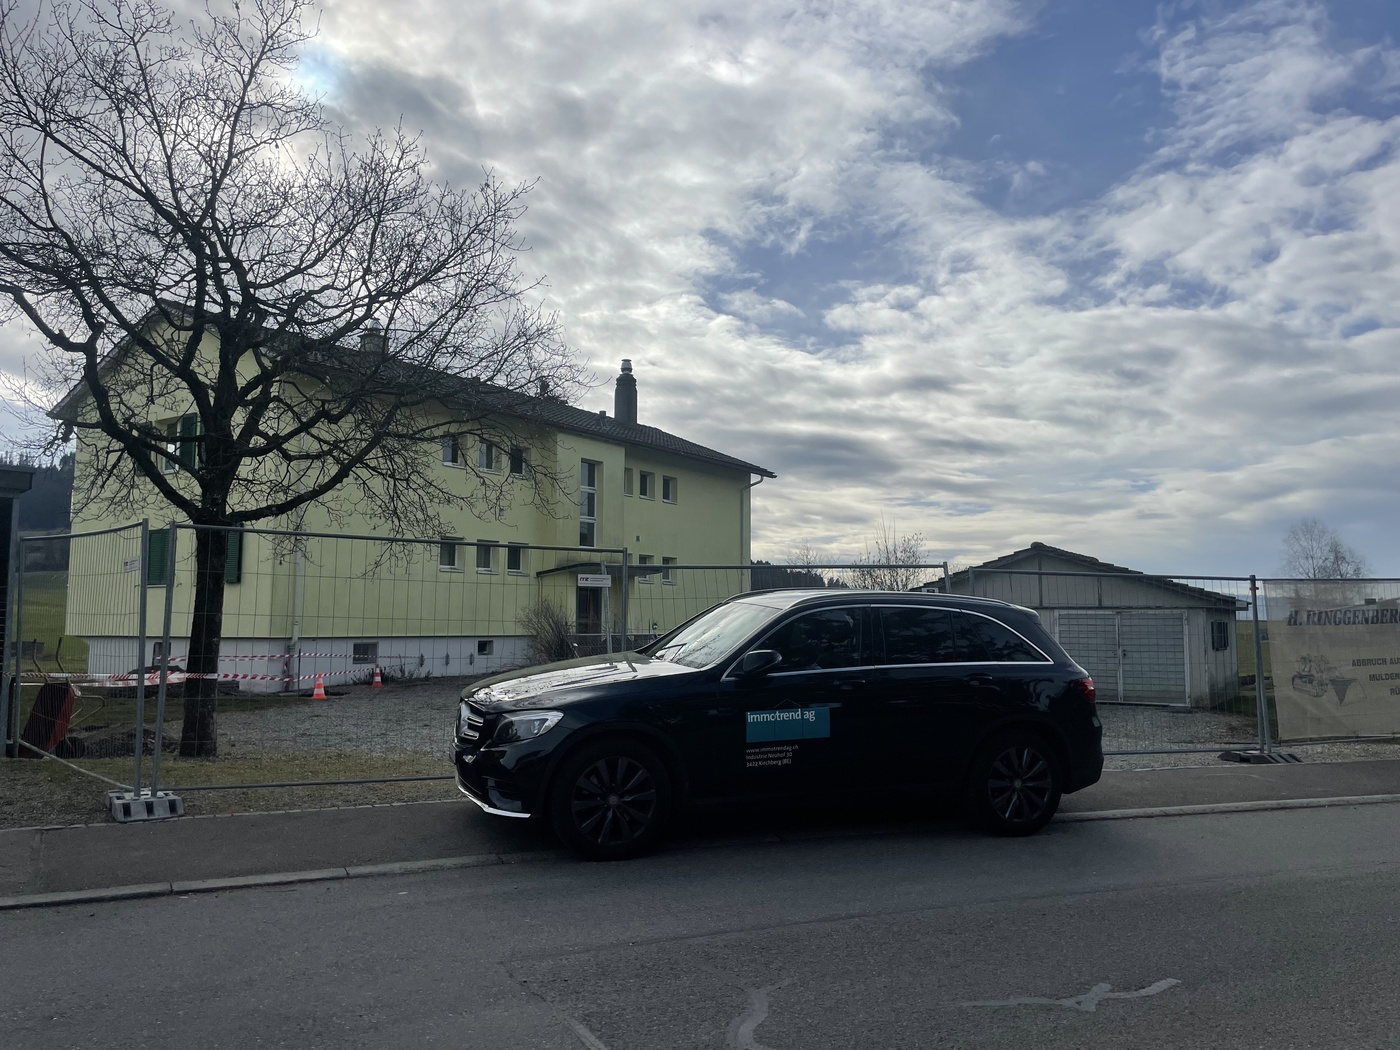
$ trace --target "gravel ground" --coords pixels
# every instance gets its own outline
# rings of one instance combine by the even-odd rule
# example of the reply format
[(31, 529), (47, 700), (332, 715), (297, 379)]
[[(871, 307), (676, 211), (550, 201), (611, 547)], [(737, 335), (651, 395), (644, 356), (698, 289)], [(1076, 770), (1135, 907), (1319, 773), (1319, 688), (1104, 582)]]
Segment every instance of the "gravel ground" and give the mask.
[(333, 752), (385, 756), (404, 754), (446, 756), (450, 747), (460, 691), (473, 678), (432, 678), (387, 683), (379, 689), (358, 685), (331, 688), (326, 702), (312, 701), (309, 697), (289, 696), (274, 700), (261, 697), (226, 698), (220, 701), (219, 732), (221, 754), (249, 758), (273, 754)]

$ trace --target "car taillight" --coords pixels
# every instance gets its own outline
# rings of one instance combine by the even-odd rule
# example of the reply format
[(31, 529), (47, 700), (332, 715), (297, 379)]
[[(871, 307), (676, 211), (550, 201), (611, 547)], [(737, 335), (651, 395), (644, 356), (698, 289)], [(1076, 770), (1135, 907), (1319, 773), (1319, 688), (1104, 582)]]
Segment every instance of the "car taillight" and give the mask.
[(1091, 676), (1073, 680), (1068, 685), (1071, 693), (1080, 697), (1090, 705), (1094, 705), (1096, 701), (1096, 690)]

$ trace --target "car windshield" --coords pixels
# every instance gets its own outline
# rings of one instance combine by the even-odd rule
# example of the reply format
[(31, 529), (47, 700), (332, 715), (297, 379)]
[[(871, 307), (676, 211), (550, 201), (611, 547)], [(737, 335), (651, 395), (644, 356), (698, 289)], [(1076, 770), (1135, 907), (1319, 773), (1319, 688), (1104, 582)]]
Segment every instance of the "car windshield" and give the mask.
[(714, 609), (681, 629), (650, 654), (655, 659), (695, 668), (707, 667), (730, 652), (748, 636), (782, 611), (766, 605), (735, 602)]

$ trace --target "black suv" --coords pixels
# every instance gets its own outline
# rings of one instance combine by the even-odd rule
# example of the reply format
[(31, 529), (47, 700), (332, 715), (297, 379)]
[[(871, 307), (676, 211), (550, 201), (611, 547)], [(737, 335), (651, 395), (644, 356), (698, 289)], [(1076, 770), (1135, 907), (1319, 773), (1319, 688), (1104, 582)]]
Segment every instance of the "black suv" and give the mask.
[(994, 600), (918, 593), (791, 590), (746, 594), (716, 606), (634, 653), (580, 659), (503, 674), (468, 687), (459, 706), (453, 750), (459, 789), (488, 813), (514, 818), (545, 817), (564, 842), (586, 856), (605, 860), (636, 855), (656, 844), (677, 805), (791, 796), (885, 796), (934, 789), (956, 792), (977, 822), (998, 835), (1035, 833), (1053, 817), (1061, 795), (1096, 783), (1102, 772), (1101, 732), (1092, 680), (1045, 631), (1034, 611)]

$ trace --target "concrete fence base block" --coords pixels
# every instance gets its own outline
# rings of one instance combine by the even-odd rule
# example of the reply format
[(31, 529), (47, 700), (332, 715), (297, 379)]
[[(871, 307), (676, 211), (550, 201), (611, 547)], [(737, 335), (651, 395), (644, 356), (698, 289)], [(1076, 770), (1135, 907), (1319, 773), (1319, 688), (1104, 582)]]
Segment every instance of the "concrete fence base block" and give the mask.
[(169, 791), (157, 791), (152, 793), (150, 789), (142, 789), (138, 791), (108, 791), (107, 796), (108, 811), (117, 822), (122, 823), (167, 819), (184, 815), (184, 803), (180, 797)]

